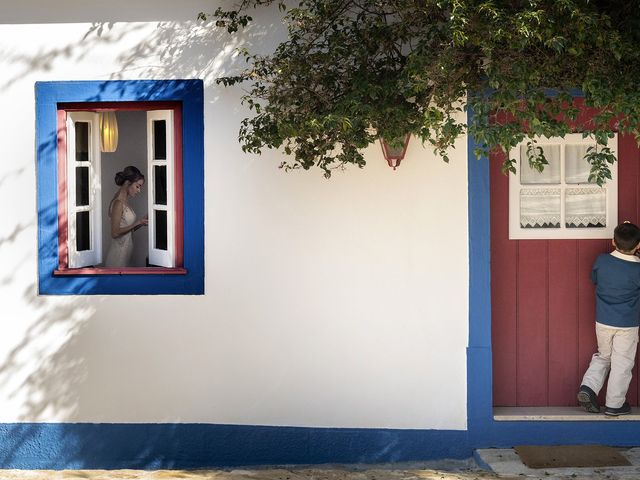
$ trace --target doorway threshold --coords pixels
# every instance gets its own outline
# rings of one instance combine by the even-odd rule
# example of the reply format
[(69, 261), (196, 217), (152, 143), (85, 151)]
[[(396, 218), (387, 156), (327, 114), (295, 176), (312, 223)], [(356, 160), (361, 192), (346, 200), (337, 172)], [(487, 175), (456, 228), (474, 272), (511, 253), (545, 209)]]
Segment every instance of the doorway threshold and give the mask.
[[(493, 417), (495, 421), (640, 421), (640, 407), (632, 407), (631, 414), (618, 416), (617, 417), (604, 415), (604, 413), (597, 414), (587, 412), (579, 406), (573, 407), (493, 407)], [(604, 407), (600, 410), (604, 412)]]

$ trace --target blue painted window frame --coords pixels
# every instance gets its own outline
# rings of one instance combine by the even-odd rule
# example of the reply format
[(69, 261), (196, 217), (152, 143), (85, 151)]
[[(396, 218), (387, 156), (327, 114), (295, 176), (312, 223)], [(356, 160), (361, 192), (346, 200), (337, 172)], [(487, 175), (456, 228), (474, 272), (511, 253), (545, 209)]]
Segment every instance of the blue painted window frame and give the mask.
[[(38, 285), (40, 294), (64, 295), (89, 294), (174, 294), (197, 295), (204, 294), (204, 100), (202, 80), (185, 80), (93, 81), (70, 81), (36, 82), (35, 87), (36, 119), (36, 155), (38, 234)], [(57, 107), (61, 103), (106, 102), (122, 102), (126, 101), (144, 102), (163, 101), (176, 101), (182, 103), (184, 223), (184, 267), (188, 273), (181, 275), (161, 274), (93, 275), (54, 276), (54, 272), (58, 267), (58, 181), (57, 136)]]

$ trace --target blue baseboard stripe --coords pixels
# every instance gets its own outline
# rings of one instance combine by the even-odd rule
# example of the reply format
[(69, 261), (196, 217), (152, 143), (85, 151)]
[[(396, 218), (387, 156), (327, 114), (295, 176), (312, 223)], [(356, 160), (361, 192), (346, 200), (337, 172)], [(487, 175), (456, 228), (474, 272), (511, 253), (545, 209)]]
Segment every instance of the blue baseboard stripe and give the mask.
[(472, 452), (468, 444), (466, 431), (319, 428), (249, 426), (200, 424), (114, 424), (22, 423), (18, 424), (0, 424), (0, 468), (11, 469), (175, 469), (267, 465), (342, 463), (379, 463), (447, 458), (469, 458)]

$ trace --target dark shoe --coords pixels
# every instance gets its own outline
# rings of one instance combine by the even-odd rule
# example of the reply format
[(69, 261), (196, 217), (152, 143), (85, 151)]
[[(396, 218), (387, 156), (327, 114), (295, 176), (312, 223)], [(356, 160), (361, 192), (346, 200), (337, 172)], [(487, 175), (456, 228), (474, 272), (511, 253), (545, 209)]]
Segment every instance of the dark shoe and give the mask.
[(597, 397), (594, 391), (589, 387), (585, 385), (581, 385), (577, 397), (578, 403), (589, 413), (600, 413), (600, 408), (597, 401)]
[(612, 416), (626, 415), (631, 413), (631, 408), (628, 402), (625, 402), (622, 406), (617, 408), (609, 407), (605, 407), (605, 415)]

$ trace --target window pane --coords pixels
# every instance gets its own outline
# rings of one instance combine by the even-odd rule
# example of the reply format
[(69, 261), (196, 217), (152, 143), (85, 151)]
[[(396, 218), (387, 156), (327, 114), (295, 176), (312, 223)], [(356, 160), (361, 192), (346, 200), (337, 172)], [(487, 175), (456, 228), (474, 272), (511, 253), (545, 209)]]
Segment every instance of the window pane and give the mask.
[(155, 204), (162, 205), (167, 205), (167, 170), (165, 166), (154, 166), (154, 200)]
[(90, 224), (89, 226), (90, 219), (88, 210), (83, 212), (76, 212), (76, 251), (83, 251), (90, 250)]
[(561, 198), (561, 188), (538, 188), (536, 189), (522, 189), (520, 192), (520, 222), (521, 228), (560, 228)]
[(167, 212), (160, 210), (155, 210), (155, 248), (162, 250), (167, 250)]
[(161, 160), (166, 160), (166, 120), (157, 120), (153, 122), (154, 148), (154, 159)]
[(76, 167), (76, 206), (89, 206), (89, 167)]
[(584, 188), (568, 188), (565, 192), (565, 220), (567, 228), (583, 228), (606, 227), (606, 189), (598, 187), (586, 187)]
[(590, 145), (567, 145), (565, 148), (565, 179), (566, 183), (576, 184), (577, 183), (588, 183), (588, 178), (590, 170), (590, 165), (584, 158)]
[(76, 161), (89, 161), (89, 123), (85, 122), (75, 122), (75, 139)]
[(521, 184), (560, 184), (560, 145), (548, 145), (540, 146), (544, 153), (545, 157), (549, 164), (545, 166), (544, 170), (540, 173), (529, 166), (529, 161), (527, 153), (527, 145), (520, 146), (520, 178)]

